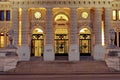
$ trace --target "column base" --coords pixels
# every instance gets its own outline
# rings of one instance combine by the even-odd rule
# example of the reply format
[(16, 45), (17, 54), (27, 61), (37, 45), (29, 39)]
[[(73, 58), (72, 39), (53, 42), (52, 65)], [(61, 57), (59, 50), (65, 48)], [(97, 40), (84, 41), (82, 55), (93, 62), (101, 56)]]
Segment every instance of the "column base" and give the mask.
[(105, 57), (105, 53), (106, 53), (105, 47), (100, 44), (96, 44), (98, 45), (95, 45), (94, 50), (94, 56), (93, 56), (95, 60), (97, 60), (104, 61)]
[(30, 50), (28, 45), (25, 44), (23, 45), (22, 46), (18, 48), (17, 53), (18, 53), (18, 57), (19, 61), (29, 61), (30, 59)]
[(44, 49), (44, 54), (43, 55), (44, 61), (54, 61), (55, 60), (55, 56), (52, 44), (49, 44), (45, 46)]
[(77, 44), (74, 44), (70, 46), (69, 57), (69, 61), (79, 61), (80, 59), (79, 48)]

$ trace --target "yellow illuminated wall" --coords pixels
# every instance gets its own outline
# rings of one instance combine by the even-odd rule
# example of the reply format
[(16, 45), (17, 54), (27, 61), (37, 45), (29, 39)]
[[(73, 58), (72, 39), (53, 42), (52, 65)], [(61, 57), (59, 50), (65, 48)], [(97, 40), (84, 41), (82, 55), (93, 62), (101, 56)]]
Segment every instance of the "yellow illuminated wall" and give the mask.
[(18, 35), (19, 38), (18, 45), (21, 46), (22, 40), (22, 8), (19, 8), (19, 37)]
[(105, 45), (104, 40), (104, 21), (102, 21), (102, 46), (104, 46)]
[(113, 16), (113, 20), (116, 20), (117, 18), (117, 11), (115, 10), (114, 9), (112, 14)]

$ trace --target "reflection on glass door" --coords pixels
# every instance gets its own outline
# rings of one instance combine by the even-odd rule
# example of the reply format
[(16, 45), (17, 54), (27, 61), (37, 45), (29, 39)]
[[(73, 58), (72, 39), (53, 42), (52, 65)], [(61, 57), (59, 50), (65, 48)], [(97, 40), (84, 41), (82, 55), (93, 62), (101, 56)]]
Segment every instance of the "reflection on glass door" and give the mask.
[(32, 47), (31, 51), (32, 49), (31, 53), (32, 51), (31, 56), (42, 56), (43, 52), (44, 48), (43, 50), (44, 46), (43, 34), (33, 34), (32, 36), (31, 49)]
[(68, 55), (68, 38), (67, 34), (56, 34), (55, 39), (55, 55), (64, 55), (62, 56)]
[(80, 32), (79, 42), (80, 50), (79, 48), (80, 52), (80, 55), (83, 56), (90, 56), (91, 54), (91, 36), (90, 32), (87, 28), (83, 28)]
[(91, 42), (90, 38), (90, 34), (80, 34), (80, 54), (83, 55), (90, 55), (91, 51), (90, 45), (91, 47), (90, 43), (91, 45), (90, 41)]

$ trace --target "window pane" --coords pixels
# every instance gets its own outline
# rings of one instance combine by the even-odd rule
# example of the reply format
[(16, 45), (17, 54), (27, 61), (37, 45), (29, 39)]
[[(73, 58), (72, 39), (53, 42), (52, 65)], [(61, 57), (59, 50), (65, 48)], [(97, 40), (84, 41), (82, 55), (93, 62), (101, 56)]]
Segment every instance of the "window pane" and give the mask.
[(10, 10), (9, 10), (7, 11), (6, 12), (6, 21), (10, 21)]
[(113, 10), (113, 20), (116, 20), (117, 19), (117, 15), (116, 10)]
[(120, 19), (120, 9), (118, 13), (119, 17), (119, 21)]
[(2, 33), (0, 33), (0, 48), (3, 48), (4, 46), (4, 34)]
[(4, 11), (0, 11), (0, 21), (4, 21)]

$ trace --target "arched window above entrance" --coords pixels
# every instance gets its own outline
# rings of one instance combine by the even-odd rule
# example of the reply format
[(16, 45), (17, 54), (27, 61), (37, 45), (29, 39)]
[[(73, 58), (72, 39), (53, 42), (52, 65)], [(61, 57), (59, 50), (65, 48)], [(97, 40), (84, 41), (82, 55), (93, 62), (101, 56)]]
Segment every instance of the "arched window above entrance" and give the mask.
[(61, 13), (57, 15), (56, 15), (54, 19), (54, 21), (68, 21), (69, 20), (67, 16), (65, 14)]
[(35, 28), (32, 33), (33, 34), (43, 34), (43, 30), (39, 28)]
[(91, 34), (90, 30), (88, 28), (84, 28), (80, 30), (80, 34)]

